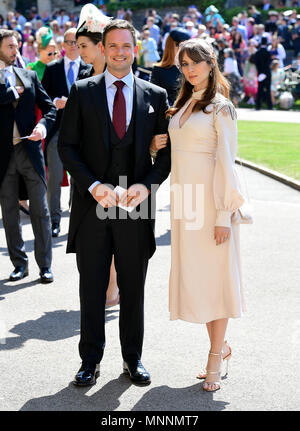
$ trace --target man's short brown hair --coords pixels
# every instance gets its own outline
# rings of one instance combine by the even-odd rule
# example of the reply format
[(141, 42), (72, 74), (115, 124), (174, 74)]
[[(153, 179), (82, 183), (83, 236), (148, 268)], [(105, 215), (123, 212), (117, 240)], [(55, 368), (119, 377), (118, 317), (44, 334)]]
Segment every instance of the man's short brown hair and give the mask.
[(113, 30), (120, 29), (129, 30), (132, 35), (134, 46), (136, 46), (137, 42), (136, 33), (135, 29), (132, 24), (131, 25), (128, 21), (119, 19), (116, 19), (109, 22), (104, 29), (102, 37), (102, 42), (105, 47), (106, 37), (109, 32)]
[(0, 29), (0, 47), (4, 38), (12, 37), (16, 37), (15, 32), (12, 30), (4, 29)]

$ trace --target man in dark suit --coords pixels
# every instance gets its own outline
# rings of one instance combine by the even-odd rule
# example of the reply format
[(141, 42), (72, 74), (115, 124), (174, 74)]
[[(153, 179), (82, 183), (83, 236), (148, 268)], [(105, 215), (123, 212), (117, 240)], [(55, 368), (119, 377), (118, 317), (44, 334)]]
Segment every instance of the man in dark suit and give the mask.
[[(148, 261), (155, 251), (154, 222), (155, 216), (155, 189), (168, 177), (170, 169), (170, 144), (158, 152), (154, 165), (152, 163), (149, 148), (152, 137), (157, 134), (166, 134), (168, 125), (165, 114), (168, 107), (166, 90), (135, 77), (131, 69), (136, 48), (135, 30), (127, 21), (114, 20), (104, 28), (102, 51), (106, 58), (107, 68), (103, 74), (74, 83), (64, 113), (59, 139), (59, 152), (65, 168), (70, 172), (75, 181), (73, 200), (71, 212), (67, 252), (76, 252), (78, 269), (80, 274), (81, 334), (79, 349), (82, 365), (75, 377), (74, 385), (93, 385), (99, 373), (99, 364), (103, 355), (105, 343), (105, 297), (109, 279), (111, 260), (114, 255), (120, 293), (120, 314), (119, 318), (120, 336), (124, 372), (134, 381), (144, 385), (150, 383), (150, 376), (141, 363), (144, 317), (143, 310), (145, 281)], [(117, 207), (118, 203), (135, 208), (131, 213)], [(119, 200), (114, 188), (119, 185), (125, 189)]]
[(267, 48), (267, 38), (262, 36), (262, 41), (260, 47), (254, 55), (253, 59), (257, 69), (258, 77), (258, 91), (256, 97), (256, 109), (259, 110), (263, 99), (265, 96), (268, 109), (272, 111), (273, 107), (271, 97), (271, 93), (270, 89), (271, 85), (271, 71), (270, 67), (271, 59), (271, 55)]
[(55, 125), (47, 136), (45, 144), (45, 149), (48, 179), (47, 188), (47, 194), (52, 226), (52, 236), (57, 237), (60, 231), (61, 209), (60, 201), (61, 193), (61, 187), (63, 176), (63, 167), (57, 149), (58, 134), (62, 116), (66, 101), (69, 95), (71, 86), (76, 79), (81, 77), (81, 74), (89, 68), (80, 58), (77, 43), (75, 36), (76, 32), (76, 28), (71, 28), (65, 32), (63, 46), (65, 50), (65, 56), (61, 59), (47, 65), (42, 81), (43, 86), (55, 105), (57, 110), (57, 116)]
[[(18, 280), (28, 275), (28, 261), (21, 233), (18, 199), (18, 191), (19, 175), (22, 175), (25, 181), (29, 197), (31, 222), (35, 238), (34, 246), (35, 250), (35, 258), (40, 270), (41, 282), (53, 282), (53, 275), (51, 269), (52, 251), (50, 219), (46, 198), (46, 185), (44, 159), (40, 140), (45, 137), (55, 120), (55, 107), (39, 82), (36, 73), (13, 66), (18, 48), (17, 41), (12, 31), (1, 29), (0, 34), (0, 58), (2, 67), (0, 79), (0, 131), (1, 135), (0, 164), (0, 201), (4, 226), (10, 258), (15, 268), (10, 277), (11, 281)], [(36, 126), (35, 103), (42, 110), (43, 117)], [(19, 139), (28, 135), (28, 139)]]
[(277, 11), (271, 11), (267, 14), (269, 15), (269, 19), (265, 22), (265, 32), (273, 34), (278, 32), (278, 15), (279, 15)]
[(248, 9), (248, 14), (255, 19), (255, 24), (261, 24), (262, 22), (262, 16), (260, 12), (258, 11), (254, 5), (249, 5), (247, 9)]

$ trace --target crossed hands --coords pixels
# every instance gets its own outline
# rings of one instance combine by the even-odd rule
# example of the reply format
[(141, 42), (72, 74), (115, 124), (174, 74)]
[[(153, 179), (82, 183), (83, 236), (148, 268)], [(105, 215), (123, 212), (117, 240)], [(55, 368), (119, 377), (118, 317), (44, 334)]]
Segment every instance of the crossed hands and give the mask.
[(120, 203), (124, 206), (129, 206), (136, 207), (143, 201), (147, 198), (150, 192), (143, 184), (135, 184), (129, 187), (123, 194), (120, 199), (118, 196), (113, 190), (104, 184), (97, 185), (92, 191), (92, 194), (94, 198), (102, 207), (106, 208), (116, 206)]

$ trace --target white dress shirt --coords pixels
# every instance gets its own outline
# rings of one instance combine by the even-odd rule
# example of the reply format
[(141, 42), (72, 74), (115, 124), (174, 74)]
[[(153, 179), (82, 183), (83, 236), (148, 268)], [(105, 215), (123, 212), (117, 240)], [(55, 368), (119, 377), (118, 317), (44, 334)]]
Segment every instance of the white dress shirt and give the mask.
[[(5, 76), (10, 84), (15, 96), (15, 99), (19, 99), (20, 96), (17, 91), (15, 87), (16, 87), (16, 78), (15, 74), (13, 70), (13, 66), (9, 66), (4, 69)], [(47, 134), (47, 130), (46, 128), (43, 124), (39, 124), (39, 123), (35, 126), (39, 128), (42, 134), (42, 137), (44, 140)]]
[(127, 75), (121, 79), (115, 77), (106, 69), (105, 73), (104, 71), (106, 89), (107, 99), (108, 106), (111, 120), (113, 115), (113, 107), (114, 99), (117, 89), (117, 88), (114, 84), (115, 81), (122, 81), (126, 84), (123, 88), (122, 91), (124, 95), (126, 104), (126, 130), (130, 123), (131, 119), (133, 104), (133, 87), (134, 79), (132, 71)]
[[(79, 73), (80, 64), (80, 60), (81, 60), (80, 56), (78, 57), (74, 60), (69, 59), (67, 56), (64, 56), (64, 68), (66, 81), (69, 93), (71, 87), (68, 80), (68, 74), (70, 66), (71, 61), (74, 61), (73, 68), (74, 78), (74, 82), (77, 78)], [(53, 101), (53, 102), (56, 106), (56, 101), (61, 98), (57, 97), (55, 97)]]
[(70, 66), (70, 64), (73, 60), (74, 63), (73, 65), (74, 81), (77, 79), (79, 71), (80, 65), (80, 56), (74, 60), (69, 59), (65, 54), (64, 59), (64, 67), (67, 85), (68, 85), (68, 89), (70, 92), (70, 87), (71, 87), (67, 78)]
[[(126, 130), (127, 130), (131, 120), (133, 105), (133, 93), (134, 77), (132, 71), (127, 75), (121, 79), (117, 78), (113, 75), (106, 69), (104, 73), (106, 89), (107, 101), (110, 117), (112, 121), (113, 115), (113, 107), (114, 99), (117, 89), (117, 88), (114, 84), (115, 81), (123, 81), (125, 84), (122, 90), (125, 98), (126, 106)], [(96, 181), (88, 189), (91, 193), (96, 185), (100, 184), (100, 182)]]
[(15, 99), (17, 99), (20, 97), (15, 87), (16, 87), (16, 79), (15, 74), (13, 70), (13, 66), (7, 66), (4, 70), (5, 78), (7, 78), (8, 82), (9, 82), (15, 96)]

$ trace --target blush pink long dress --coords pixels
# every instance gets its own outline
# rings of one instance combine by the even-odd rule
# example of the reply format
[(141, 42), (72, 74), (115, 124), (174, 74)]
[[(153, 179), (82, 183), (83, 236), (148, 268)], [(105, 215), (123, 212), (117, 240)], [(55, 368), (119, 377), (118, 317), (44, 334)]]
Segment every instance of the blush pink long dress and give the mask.
[[(171, 320), (179, 319), (196, 323), (204, 323), (223, 318), (236, 318), (241, 316), (244, 309), (244, 304), (242, 288), (239, 237), (239, 225), (231, 223), (231, 216), (244, 202), (234, 164), (237, 147), (237, 125), (236, 112), (231, 102), (218, 92), (212, 103), (207, 108), (209, 115), (202, 111), (193, 113), (180, 128), (179, 120), (191, 101), (202, 97), (203, 91), (195, 93), (180, 110), (170, 119), (169, 130), (171, 142), (171, 263), (169, 290), (169, 308)], [(214, 226), (223, 226), (230, 227), (230, 239), (217, 246), (214, 237)]]

